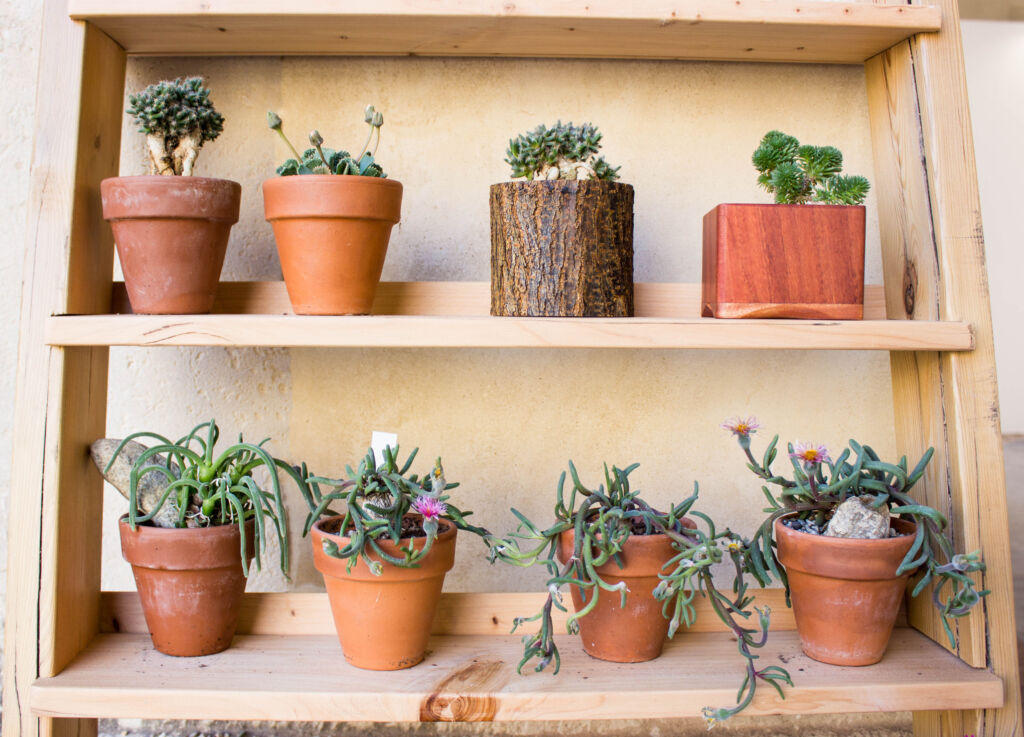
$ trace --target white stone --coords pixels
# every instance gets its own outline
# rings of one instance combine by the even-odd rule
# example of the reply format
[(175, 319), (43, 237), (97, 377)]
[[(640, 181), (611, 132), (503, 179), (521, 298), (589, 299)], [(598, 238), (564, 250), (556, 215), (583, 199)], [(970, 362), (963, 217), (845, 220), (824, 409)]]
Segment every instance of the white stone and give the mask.
[(867, 539), (879, 539), (888, 537), (890, 526), (888, 510), (885, 506), (875, 510), (869, 506), (874, 498), (870, 496), (848, 498), (837, 508), (826, 529), (824, 535), (833, 537)]

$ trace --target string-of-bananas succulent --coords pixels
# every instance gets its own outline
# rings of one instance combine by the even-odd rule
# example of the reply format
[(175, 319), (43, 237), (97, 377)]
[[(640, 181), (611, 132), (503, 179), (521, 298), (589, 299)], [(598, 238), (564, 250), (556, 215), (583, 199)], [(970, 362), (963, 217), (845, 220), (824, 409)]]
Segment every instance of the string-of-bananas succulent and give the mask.
[(793, 204), (817, 203), (840, 205), (862, 205), (870, 188), (868, 180), (861, 176), (848, 176), (840, 174), (843, 164), (843, 155), (836, 147), (801, 145), (795, 137), (773, 130), (766, 134), (752, 156), (752, 163), (759, 172), (758, 183), (769, 192), (774, 194), (776, 203)]
[[(766, 644), (771, 611), (753, 607), (754, 598), (747, 595), (744, 558), (745, 540), (728, 529), (717, 529), (710, 517), (693, 509), (699, 491), (664, 512), (654, 509), (630, 488), (629, 475), (638, 464), (622, 469), (605, 467), (605, 484), (592, 491), (581, 483), (574, 465), (569, 461), (572, 488), (566, 503), (565, 489), (566, 473), (560, 474), (555, 507), (555, 525), (542, 530), (517, 510), (511, 510), (521, 523), (518, 530), (505, 538), (490, 540), (491, 559), (523, 567), (541, 563), (551, 574), (547, 582), (548, 595), (541, 611), (532, 616), (515, 618), (513, 631), (528, 622), (539, 622), (539, 632), (523, 635), (524, 655), (517, 669), (537, 658), (536, 672), (552, 664), (557, 674), (561, 659), (554, 639), (553, 608), (567, 612), (560, 593), (563, 585), (578, 586), (590, 597), (585, 606), (568, 617), (567, 628), (571, 634), (579, 633), (579, 620), (593, 610), (600, 596), (620, 597), (622, 607), (626, 602), (625, 583), (612, 584), (602, 578), (596, 569), (612, 560), (622, 565), (619, 555), (627, 539), (633, 534), (664, 534), (670, 538), (676, 555), (664, 565), (661, 581), (651, 593), (662, 603), (662, 614), (670, 620), (669, 637), (682, 625), (691, 626), (697, 617), (693, 603), (698, 593), (708, 599), (714, 612), (737, 638), (739, 651), (746, 662), (746, 674), (734, 707), (705, 708), (704, 717), (710, 726), (742, 711), (753, 699), (758, 682), (769, 683), (784, 697), (781, 684), (793, 685), (787, 671), (777, 666), (756, 667), (754, 650)], [(719, 590), (712, 579), (712, 567), (725, 560), (732, 560), (732, 597)], [(574, 548), (570, 559), (561, 564), (556, 556), (560, 536), (571, 529), (574, 533)], [(690, 528), (682, 523), (687, 514), (698, 519), (698, 526)], [(741, 625), (757, 611), (757, 628)]]
[(163, 81), (149, 86), (143, 91), (129, 96), (130, 105), (126, 112), (134, 117), (140, 131), (146, 135), (150, 174), (192, 176), (195, 161), (204, 142), (215, 140), (223, 130), (224, 119), (215, 109), (209, 98), (210, 90), (203, 87), (203, 78), (193, 77), (183, 80)]
[(557, 179), (578, 180), (601, 179), (611, 181), (617, 180), (619, 167), (612, 167), (597, 153), (601, 147), (602, 135), (595, 126), (588, 123), (577, 126), (571, 123), (564, 124), (560, 121), (550, 129), (542, 125), (509, 141), (506, 161), (512, 168), (513, 179), (540, 180), (553, 180)]
[[(248, 574), (246, 522), (253, 520), (255, 532), (256, 566), (260, 569), (260, 553), (266, 546), (267, 527), (274, 531), (280, 544), (280, 567), (287, 575), (289, 566), (287, 518), (277, 471), (282, 470), (304, 491), (306, 482), (293, 467), (269, 454), (263, 447), (269, 438), (255, 444), (244, 442), (240, 434), (238, 442), (219, 453), (214, 453), (220, 430), (213, 419), (194, 427), (189, 433), (175, 441), (153, 432), (137, 432), (126, 437), (115, 450), (104, 471), (108, 471), (117, 456), (129, 442), (141, 438), (157, 442), (138, 456), (131, 470), (128, 521), (132, 529), (150, 520), (168, 503), (177, 510), (179, 527), (203, 527), (237, 524), (240, 530), (243, 573)], [(165, 476), (168, 483), (158, 503), (146, 513), (140, 512), (138, 502), (138, 481), (151, 472)], [(262, 465), (269, 471), (271, 492), (262, 491), (253, 478), (253, 472)]]
[[(890, 515), (909, 517), (916, 523), (915, 537), (911, 547), (898, 568), (897, 575), (920, 570), (921, 576), (912, 590), (912, 597), (920, 594), (928, 584), (934, 582), (932, 597), (952, 647), (957, 644), (948, 619), (965, 616), (989, 591), (978, 591), (970, 574), (986, 570), (979, 553), (956, 554), (944, 531), (948, 523), (941, 513), (914, 500), (908, 492), (923, 476), (935, 450), (930, 447), (911, 470), (904, 455), (897, 464), (883, 462), (872, 448), (850, 439), (849, 446), (832, 462), (825, 447), (808, 444), (788, 445), (788, 453), (793, 469), (792, 479), (775, 473), (771, 467), (777, 455), (778, 434), (768, 445), (760, 461), (750, 451), (751, 435), (760, 427), (754, 418), (725, 422), (724, 427), (732, 432), (746, 456), (748, 468), (765, 483), (762, 490), (769, 503), (768, 516), (750, 541), (745, 559), (748, 571), (764, 586), (776, 579), (789, 587), (784, 567), (779, 564), (774, 543), (775, 520), (794, 513), (800, 519), (813, 521), (818, 528), (824, 528), (827, 515), (848, 498), (867, 496), (873, 498), (870, 506), (876, 509), (886, 508)], [(777, 496), (770, 491), (768, 484), (781, 489)], [(947, 585), (950, 592), (943, 598)]]
[(283, 132), (283, 124), (281, 118), (274, 112), (267, 113), (269, 127), (276, 131), (295, 156), (287, 160), (275, 170), (279, 176), (294, 175), (323, 174), (351, 175), (386, 178), (386, 174), (374, 158), (380, 142), (380, 130), (383, 124), (383, 114), (375, 110), (373, 105), (368, 105), (364, 111), (364, 121), (369, 127), (369, 133), (361, 152), (355, 156), (344, 150), (335, 150), (323, 146), (324, 140), (318, 130), (313, 130), (309, 135), (309, 141), (312, 147), (300, 154)]
[[(347, 540), (342, 548), (331, 540), (324, 541), (324, 551), (333, 557), (347, 560), (350, 571), (361, 557), (373, 573), (379, 575), (383, 570), (382, 561), (400, 567), (414, 567), (429, 553), (439, 532), (439, 519), (445, 519), (460, 529), (476, 534), (487, 540), (491, 535), (486, 529), (469, 524), (466, 519), (472, 512), (463, 512), (449, 502), (445, 492), (460, 485), (446, 482), (441, 459), (437, 458), (432, 473), (423, 477), (408, 473), (418, 451), (414, 449), (402, 465), (397, 460), (398, 448), (384, 448), (382, 464), (378, 464), (373, 451), (369, 449), (356, 470), (347, 465), (345, 480), (310, 475), (302, 490), (310, 511), (305, 523), (304, 536), (322, 516), (341, 516), (340, 533)], [(410, 516), (420, 521), (425, 538), (424, 544), (417, 549), (412, 538), (404, 536), (403, 522)], [(399, 548), (401, 556), (394, 555), (381, 548), (379, 541), (387, 539), (400, 546), (404, 537), (407, 545)], [(344, 513), (332, 511), (331, 504), (344, 503)], [(333, 488), (327, 494), (321, 491), (321, 485)]]

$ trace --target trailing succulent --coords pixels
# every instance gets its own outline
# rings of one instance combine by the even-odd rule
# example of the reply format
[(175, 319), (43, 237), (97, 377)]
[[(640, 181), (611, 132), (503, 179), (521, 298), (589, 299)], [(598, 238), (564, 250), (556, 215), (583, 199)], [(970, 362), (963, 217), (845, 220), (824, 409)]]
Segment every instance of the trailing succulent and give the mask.
[[(613, 584), (604, 580), (596, 569), (612, 560), (622, 567), (621, 552), (631, 534), (664, 534), (670, 538), (676, 555), (663, 566), (659, 584), (651, 593), (662, 605), (662, 614), (670, 620), (669, 637), (682, 625), (691, 626), (697, 617), (693, 603), (698, 592), (708, 599), (713, 610), (737, 639), (739, 652), (746, 661), (746, 673), (733, 708), (704, 708), (704, 717), (709, 727), (743, 710), (752, 701), (759, 680), (771, 684), (784, 699), (781, 683), (793, 685), (788, 672), (777, 666), (756, 667), (754, 650), (766, 644), (771, 610), (752, 607), (753, 597), (747, 596), (743, 560), (744, 540), (729, 529), (719, 530), (708, 516), (693, 509), (699, 491), (663, 513), (648, 505), (630, 485), (628, 477), (638, 464), (622, 469), (605, 467), (605, 484), (592, 491), (582, 484), (570, 460), (572, 488), (566, 504), (565, 490), (566, 474), (563, 470), (558, 483), (554, 525), (542, 530), (517, 510), (512, 509), (521, 526), (507, 538), (490, 540), (491, 559), (523, 567), (540, 564), (549, 570), (548, 595), (542, 610), (533, 616), (515, 618), (513, 631), (528, 622), (539, 622), (539, 632), (523, 635), (524, 655), (517, 670), (537, 658), (536, 672), (553, 663), (557, 674), (561, 659), (554, 639), (553, 608), (566, 611), (560, 589), (566, 585), (579, 587), (586, 605), (568, 617), (567, 628), (570, 634), (579, 633), (579, 620), (593, 610), (600, 596), (615, 596), (626, 606), (625, 582)], [(734, 575), (732, 597), (722, 592), (713, 583), (711, 567), (727, 559), (732, 561)], [(561, 564), (556, 556), (560, 535), (570, 530), (574, 532), (574, 546), (571, 558)], [(707, 531), (682, 523), (686, 514), (702, 520)], [(757, 627), (742, 626), (756, 610)]]
[[(128, 520), (131, 529), (148, 522), (169, 504), (178, 527), (207, 527), (236, 524), (240, 529), (243, 573), (248, 574), (246, 522), (253, 520), (255, 531), (256, 566), (260, 569), (260, 551), (265, 548), (267, 527), (274, 531), (280, 544), (280, 567), (287, 574), (289, 566), (287, 519), (277, 469), (284, 470), (301, 489), (306, 485), (296, 470), (283, 461), (272, 457), (263, 447), (268, 438), (257, 444), (244, 442), (240, 434), (238, 441), (219, 453), (214, 452), (219, 436), (219, 429), (214, 419), (194, 427), (189, 433), (175, 441), (153, 432), (136, 432), (121, 440), (102, 472), (107, 473), (120, 453), (138, 438), (153, 440), (157, 443), (139, 454), (131, 468)], [(139, 488), (140, 480), (150, 474), (163, 476), (167, 484), (156, 502), (145, 512), (140, 507)], [(271, 492), (260, 489), (253, 477), (253, 471), (262, 466), (269, 470)]]
[[(376, 576), (382, 573), (382, 560), (399, 567), (415, 567), (429, 553), (439, 532), (439, 519), (447, 520), (457, 527), (489, 539), (488, 530), (468, 524), (465, 519), (472, 512), (463, 512), (447, 501), (450, 497), (444, 493), (460, 484), (446, 482), (441, 459), (437, 459), (431, 473), (421, 478), (408, 472), (419, 449), (414, 449), (402, 465), (397, 460), (398, 448), (384, 447), (383, 462), (378, 465), (373, 451), (369, 450), (355, 470), (346, 465), (347, 480), (310, 476), (302, 489), (310, 512), (305, 522), (304, 536), (321, 517), (339, 515), (329, 507), (332, 503), (343, 502), (345, 506), (338, 534), (349, 538), (344, 548), (329, 540), (324, 541), (324, 552), (333, 557), (348, 560), (348, 570), (352, 569), (361, 557)], [(419, 521), (425, 541), (419, 549), (414, 548), (413, 538), (405, 536), (408, 515), (413, 515), (412, 522)], [(409, 545), (400, 549), (403, 556), (397, 557), (382, 549), (378, 541), (387, 539), (399, 546), (404, 537)], [(334, 488), (328, 493), (322, 493), (321, 484)]]
[(129, 96), (130, 107), (125, 111), (134, 118), (141, 132), (146, 135), (150, 174), (191, 176), (200, 147), (207, 141), (215, 140), (223, 130), (224, 119), (215, 109), (209, 98), (210, 90), (203, 87), (202, 77), (193, 77), (183, 80), (163, 81), (149, 86), (141, 92)]
[(268, 112), (268, 126), (279, 134), (294, 155), (275, 170), (278, 175), (323, 174), (352, 175), (385, 178), (387, 176), (374, 157), (380, 142), (380, 130), (383, 124), (383, 114), (374, 110), (373, 105), (368, 105), (364, 111), (364, 121), (369, 127), (369, 135), (360, 153), (354, 157), (347, 151), (322, 147), (324, 140), (318, 130), (313, 130), (308, 137), (312, 147), (299, 154), (284, 133), (281, 119), (275, 112)]
[(512, 179), (541, 180), (583, 180), (598, 179), (612, 181), (617, 180), (619, 167), (611, 167), (603, 157), (597, 156), (602, 135), (595, 126), (588, 123), (579, 126), (559, 122), (550, 129), (542, 125), (509, 141), (506, 161), (512, 168)]
[(863, 203), (870, 188), (868, 180), (861, 176), (848, 176), (840, 174), (843, 163), (842, 153), (836, 147), (803, 145), (795, 138), (774, 129), (766, 134), (752, 156), (752, 163), (759, 172), (758, 183), (769, 192), (775, 194), (775, 203), (790, 204), (818, 203), (840, 205), (859, 205)]
[[(910, 518), (916, 525), (915, 539), (897, 571), (898, 575), (919, 571), (921, 575), (912, 591), (913, 596), (920, 594), (929, 583), (934, 583), (932, 598), (939, 611), (951, 646), (955, 646), (955, 638), (948, 619), (965, 616), (989, 591), (978, 591), (970, 574), (986, 570), (978, 552), (956, 555), (944, 532), (948, 523), (941, 513), (914, 500), (907, 492), (922, 478), (934, 452), (930, 447), (912, 469), (904, 455), (897, 464), (883, 462), (872, 448), (850, 439), (848, 448), (833, 462), (824, 446), (812, 444), (789, 444), (788, 453), (793, 469), (792, 480), (777, 474), (770, 468), (777, 455), (778, 436), (773, 437), (759, 462), (750, 451), (751, 436), (760, 427), (753, 418), (726, 422), (723, 426), (735, 435), (746, 456), (748, 468), (767, 484), (778, 487), (781, 491), (776, 497), (766, 485), (761, 487), (769, 505), (764, 511), (769, 515), (749, 543), (746, 559), (748, 571), (763, 585), (768, 585), (774, 577), (788, 587), (787, 577), (775, 554), (774, 527), (776, 519), (789, 515), (814, 523), (814, 528), (823, 529), (827, 518), (842, 502), (854, 497), (871, 497), (870, 506), (876, 509), (886, 509), (890, 515)], [(948, 584), (952, 589), (943, 601), (942, 593)]]

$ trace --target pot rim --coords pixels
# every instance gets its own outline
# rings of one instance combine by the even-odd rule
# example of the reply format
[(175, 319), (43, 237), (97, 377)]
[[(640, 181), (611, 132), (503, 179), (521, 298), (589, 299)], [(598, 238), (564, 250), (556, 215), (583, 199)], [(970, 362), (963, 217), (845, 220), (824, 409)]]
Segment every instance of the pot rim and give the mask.
[(223, 183), (235, 185), (241, 189), (241, 184), (235, 180), (218, 177), (213, 177), (173, 175), (158, 175), (144, 174), (142, 175), (127, 175), (112, 177), (108, 177), (101, 180), (101, 184), (107, 182), (129, 183), (136, 182), (151, 182), (162, 181), (170, 183), (198, 182), (207, 183)]
[(402, 187), (402, 183), (398, 180), (390, 178), (372, 177), (360, 175), (314, 174), (300, 174), (296, 175), (277, 175), (266, 179), (261, 183), (264, 187), (269, 183), (280, 181), (286, 183), (280, 186), (287, 186), (288, 181), (297, 184), (321, 184), (334, 183), (347, 185), (359, 185), (389, 187)]
[(853, 543), (872, 546), (880, 550), (884, 546), (895, 548), (900, 547), (905, 539), (912, 536), (916, 532), (917, 526), (914, 522), (897, 517), (890, 517), (890, 528), (896, 527), (900, 531), (906, 533), (897, 537), (878, 538), (874, 539), (864, 538), (846, 538), (812, 534), (790, 528), (782, 524), (783, 520), (791, 518), (799, 514), (795, 512), (778, 517), (775, 521), (774, 525), (776, 536), (781, 529), (786, 534), (799, 535), (804, 537), (797, 538), (802, 541), (809, 541), (814, 540), (825, 546), (839, 547)]
[[(189, 528), (165, 528), (145, 523), (139, 523), (134, 531), (130, 530), (127, 513), (118, 518), (119, 526), (127, 528), (130, 533), (163, 536), (168, 536), (186, 534), (205, 534), (209, 536), (226, 535), (239, 536), (238, 525), (234, 523), (203, 527)], [(253, 517), (245, 521), (247, 527), (255, 527), (255, 521)]]
[(791, 204), (793, 203), (761, 203), (739, 202), (723, 202), (717, 204), (712, 210), (722, 206), (739, 207), (789, 208), (812, 209), (857, 209), (866, 210), (866, 205), (847, 205), (837, 204), (815, 203)]
[[(322, 526), (328, 522), (339, 519), (343, 519), (344, 515), (340, 514), (322, 518), (316, 521), (311, 529), (326, 538), (339, 541), (346, 541), (351, 538), (339, 534), (326, 532)], [(435, 544), (442, 539), (447, 539), (455, 535), (458, 529), (456, 525), (450, 520), (439, 518), (440, 528), (435, 540)], [(391, 539), (376, 539), (377, 545), (398, 547)], [(425, 540), (425, 537), (406, 537), (400, 539), (399, 545), (405, 541)], [(422, 517), (408, 512), (403, 518), (414, 517)]]
[(633, 189), (633, 185), (626, 182), (596, 179), (584, 180), (570, 180), (557, 179), (553, 180), (507, 180), (490, 185), (491, 189), (510, 185), (519, 186), (517, 185), (527, 186), (552, 188), (557, 185), (600, 185), (612, 187), (617, 187)]

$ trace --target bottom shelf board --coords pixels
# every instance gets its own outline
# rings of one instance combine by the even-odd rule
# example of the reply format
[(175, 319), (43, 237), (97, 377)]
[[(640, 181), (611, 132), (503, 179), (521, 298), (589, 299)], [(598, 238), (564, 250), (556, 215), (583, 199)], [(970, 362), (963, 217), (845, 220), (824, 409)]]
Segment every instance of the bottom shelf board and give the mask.
[[(233, 648), (211, 657), (177, 658), (156, 653), (146, 635), (102, 634), (58, 676), (36, 680), (31, 689), (31, 708), (38, 716), (176, 719), (371, 721), (375, 722), (544, 720), (695, 717), (703, 707), (732, 705), (743, 673), (735, 642), (725, 632), (677, 635), (658, 660), (630, 665), (601, 662), (584, 654), (577, 638), (561, 637), (562, 669), (556, 677), (548, 671), (516, 675), (522, 644), (517, 636), (469, 635), (432, 637), (426, 661), (415, 667), (397, 672), (364, 671), (346, 664), (335, 636), (318, 635), (289, 636), (249, 635), (236, 637)], [(796, 684), (782, 701), (765, 685), (747, 714), (782, 714), (975, 709), (1000, 707), (1003, 702), (1003, 682), (990, 672), (971, 668), (915, 630), (897, 628), (884, 661), (869, 667), (835, 667), (816, 662), (801, 654), (796, 631), (774, 632), (757, 663), (787, 667)]]

